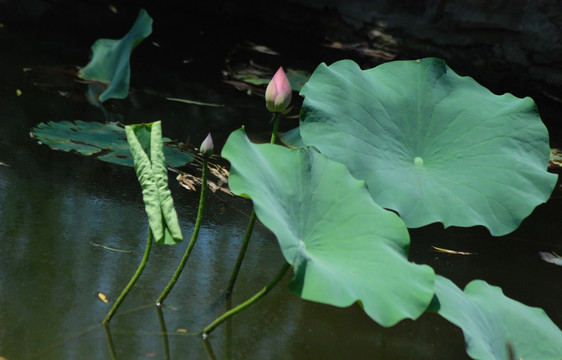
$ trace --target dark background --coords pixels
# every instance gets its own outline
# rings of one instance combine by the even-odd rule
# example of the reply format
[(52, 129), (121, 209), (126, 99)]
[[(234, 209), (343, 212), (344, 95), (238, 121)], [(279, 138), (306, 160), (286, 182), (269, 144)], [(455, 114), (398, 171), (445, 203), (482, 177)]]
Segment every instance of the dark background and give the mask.
[[(442, 57), (458, 74), (471, 76), (496, 93), (510, 92), (517, 96), (531, 96), (537, 103), (543, 119), (551, 131), (553, 145), (558, 145), (562, 139), (559, 114), (562, 108), (562, 2), (557, 0), (500, 0), (480, 1), (476, 0), (388, 1), (347, 0), (261, 1), (246, 0), (232, 1), (138, 1), (0, 0), (0, 23), (7, 25), (15, 23), (35, 28), (42, 27), (51, 31), (71, 31), (83, 36), (87, 44), (99, 38), (115, 38), (117, 34), (126, 34), (142, 7), (155, 19), (153, 33), (149, 39), (161, 45), (156, 53), (140, 46), (138, 52), (146, 51), (144, 61), (151, 61), (156, 66), (169, 63), (169, 59), (183, 57), (191, 60), (181, 77), (221, 76), (220, 71), (208, 71), (224, 67), (224, 59), (235, 44), (242, 39), (274, 48), (287, 56), (286, 61), (309, 71), (322, 61), (329, 63), (344, 57), (353, 58), (364, 67), (370, 67), (390, 59), (384, 56), (366, 56), (358, 52), (339, 53), (323, 46), (330, 43), (361, 44), (368, 49), (380, 51), (397, 59), (411, 59), (432, 56)], [(115, 6), (117, 13), (111, 11), (109, 6)]]

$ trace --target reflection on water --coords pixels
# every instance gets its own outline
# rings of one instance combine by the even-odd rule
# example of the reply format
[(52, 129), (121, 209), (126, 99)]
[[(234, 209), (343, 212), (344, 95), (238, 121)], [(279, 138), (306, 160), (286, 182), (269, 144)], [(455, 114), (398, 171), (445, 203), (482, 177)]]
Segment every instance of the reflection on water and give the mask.
[[(100, 323), (110, 306), (97, 299), (96, 293), (101, 290), (113, 301), (135, 270), (142, 255), (147, 228), (143, 206), (132, 169), (120, 168), (71, 155), (46, 152), (46, 156), (58, 159), (45, 168), (30, 169), (38, 176), (31, 179), (20, 173), (20, 165), (2, 171), (1, 215), (3, 220), (0, 235), (3, 241), (0, 258), (3, 268), (0, 278), (2, 293), (0, 323), (11, 325), (0, 329), (1, 349), (8, 358), (30, 358), (36, 355), (46, 359), (72, 359), (87, 353), (89, 359), (108, 359), (111, 353), (106, 334)], [(163, 318), (169, 335), (164, 342), (157, 310), (151, 304), (166, 284), (185, 249), (186, 243), (172, 247), (156, 245), (143, 275), (111, 323), (111, 337), (116, 358), (133, 359), (148, 357), (164, 358), (167, 348), (170, 358), (205, 358), (209, 350), (195, 334), (223, 311), (225, 306), (223, 295), (248, 218), (211, 195), (205, 225), (187, 267), (163, 309)], [(236, 316), (229, 325), (220, 327), (211, 336), (208, 343), (217, 359), (232, 358), (339, 358), (347, 354), (379, 354), (390, 359), (399, 354), (406, 356), (422, 353), (435, 354), (426, 344), (435, 342), (429, 337), (415, 346), (408, 337), (427, 326), (435, 336), (436, 323), (455, 332), (457, 349), (463, 348), (460, 332), (436, 317), (428, 317), (412, 326), (412, 322), (387, 330), (379, 327), (366, 317), (358, 306), (343, 310), (299, 300), (286, 290), (286, 280), (250, 310)], [(283, 261), (274, 238), (258, 225), (232, 299), (235, 304), (251, 295), (272, 278)], [(189, 194), (177, 186), (172, 186), (185, 237), (191, 235), (198, 194)], [(228, 198), (239, 210), (248, 211), (247, 203)], [(132, 252), (115, 252), (91, 244), (100, 244)], [(74, 168), (89, 169), (69, 176)]]
[[(286, 289), (288, 277), (257, 304), (214, 331), (205, 344), (195, 335), (225, 310), (224, 293), (250, 213), (248, 201), (210, 194), (200, 238), (182, 275), (167, 300), (160, 316), (152, 303), (166, 285), (187, 246), (187, 240), (178, 246), (155, 246), (143, 274), (112, 321), (108, 334), (100, 324), (110, 307), (96, 296), (101, 291), (113, 301), (132, 276), (143, 254), (148, 227), (140, 190), (133, 170), (66, 153), (55, 152), (36, 144), (28, 135), (29, 129), (41, 121), (77, 120), (106, 121), (106, 114), (87, 103), (33, 87), (21, 72), (21, 67), (66, 63), (52, 47), (40, 43), (19, 53), (18, 43), (30, 44), (33, 38), (8, 27), (3, 30), (8, 51), (0, 70), (7, 86), (0, 88), (0, 160), (11, 166), (0, 166), (0, 355), (12, 359), (72, 359), (76, 358), (107, 359), (114, 355), (117, 359), (167, 358), (267, 359), (352, 358), (400, 359), (466, 359), (461, 331), (435, 315), (423, 315), (417, 322), (405, 321), (387, 330), (375, 324), (358, 306), (342, 309), (300, 300)], [(540, 261), (537, 251), (560, 251), (555, 215), (560, 213), (560, 200), (555, 200), (538, 210), (518, 232), (496, 240), (480, 230), (441, 230), (438, 225), (412, 231), (411, 257), (415, 262), (431, 264), (437, 271), (462, 285), (476, 277), (504, 287), (506, 294), (534, 306), (542, 306), (558, 325), (562, 324), (560, 268)], [(257, 132), (268, 126), (261, 99), (236, 93), (219, 82), (205, 84), (184, 82), (172, 73), (157, 73), (162, 83), (147, 81), (153, 89), (134, 90), (132, 99), (107, 105), (124, 123), (163, 120), (165, 135), (201, 140), (210, 128), (217, 132), (217, 143), (236, 127), (253, 120)], [(258, 291), (275, 275), (283, 260), (274, 237), (261, 226), (256, 226), (231, 302), (236, 305)], [(171, 180), (171, 186), (185, 239), (190, 239), (199, 194), (189, 193)], [(224, 108), (205, 108), (164, 101), (167, 95), (228, 105)], [(89, 45), (65, 37), (64, 56), (69, 59), (79, 58), (78, 53), (87, 54)], [(432, 251), (431, 245), (478, 253), (467, 257), (442, 254)], [(23, 95), (17, 98), (15, 88), (23, 89)], [(98, 245), (124, 250), (113, 251)]]

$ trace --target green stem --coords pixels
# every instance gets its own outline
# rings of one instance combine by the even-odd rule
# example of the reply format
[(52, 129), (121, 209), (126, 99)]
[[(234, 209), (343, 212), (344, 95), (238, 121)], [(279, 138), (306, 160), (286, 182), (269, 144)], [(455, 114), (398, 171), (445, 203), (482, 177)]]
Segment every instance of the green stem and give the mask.
[[(238, 255), (237, 260), (227, 287), (226, 293), (227, 297), (231, 295), (236, 280), (242, 263), (246, 252), (256, 219), (256, 215), (253, 209), (240, 250)], [(274, 113), (272, 117), (273, 125), (272, 134), (270, 142), (273, 145), (277, 140), (278, 125), (280, 116), (279, 113)]]
[(111, 319), (121, 304), (124, 299), (132, 288), (142, 273), (147, 262), (149, 257), (150, 251), (152, 246), (153, 236), (151, 229), (149, 229), (145, 250), (143, 257), (140, 264), (135, 273), (129, 282), (115, 302), (103, 321), (104, 325), (108, 324)]
[(211, 345), (207, 340), (203, 339), (202, 341), (204, 346), (209, 360), (216, 360), (216, 357), (213, 350)]
[(236, 281), (238, 274), (246, 252), (256, 219), (256, 215), (253, 209), (250, 218), (242, 244), (238, 255), (237, 260), (230, 279), (227, 287), (226, 294), (228, 297), (232, 293), (235, 281)]
[(254, 304), (258, 300), (267, 294), (283, 277), (291, 266), (288, 262), (284, 262), (283, 266), (272, 281), (257, 293), (253, 296), (244, 302), (232, 309), (227, 311), (216, 319), (203, 330), (202, 334), (204, 339), (206, 339), (208, 335), (212, 331), (223, 322), (229, 318), (235, 315), (246, 308)]
[(117, 358), (115, 351), (115, 349), (111, 335), (109, 328), (110, 327), (106, 324), (104, 327), (106, 338), (109, 348), (111, 360), (116, 360)]
[(164, 318), (161, 307), (156, 307), (157, 314), (160, 326), (160, 331), (161, 331), (164, 349), (164, 352), (165, 360), (169, 360), (170, 358), (169, 343), (167, 332), (167, 330)]
[(174, 286), (183, 270), (189, 258), (198, 237), (203, 215), (206, 194), (208, 166), (208, 156), (204, 156), (202, 168), (202, 181), (200, 199), (197, 217), (193, 233), (189, 244), (172, 278), (162, 293), (156, 301), (156, 305), (160, 306)]
[(272, 144), (276, 143), (277, 139), (278, 126), (280, 115), (279, 113), (274, 113), (273, 116), (272, 120), (273, 122), (273, 127), (272, 134), (270, 142)]
[[(231, 360), (232, 358), (232, 323), (231, 319), (230, 319), (226, 321), (225, 328), (226, 326), (225, 333), (226, 331), (225, 338), (225, 360)], [(230, 296), (226, 298), (225, 305), (225, 311), (229, 311), (232, 307), (232, 299)]]

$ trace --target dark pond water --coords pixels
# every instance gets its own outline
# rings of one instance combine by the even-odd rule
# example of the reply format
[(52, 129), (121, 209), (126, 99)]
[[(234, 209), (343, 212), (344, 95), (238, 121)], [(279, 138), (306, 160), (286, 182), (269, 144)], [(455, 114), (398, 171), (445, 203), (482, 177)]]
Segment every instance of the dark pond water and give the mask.
[[(195, 334), (225, 310), (224, 293), (251, 210), (249, 202), (224, 195), (210, 196), (200, 237), (188, 265), (160, 314), (152, 304), (172, 274), (187, 245), (154, 247), (147, 268), (111, 323), (109, 335), (100, 324), (110, 307), (96, 296), (101, 291), (114, 301), (137, 267), (144, 251), (147, 223), (139, 187), (133, 170), (77, 155), (52, 151), (29, 137), (29, 130), (39, 122), (69, 120), (138, 122), (163, 121), (164, 135), (198, 144), (210, 130), (220, 146), (230, 131), (244, 124), (257, 137), (269, 130), (268, 116), (260, 96), (250, 96), (224, 83), (220, 72), (231, 43), (199, 45), (197, 53), (178, 43), (176, 53), (164, 40), (159, 48), (150, 42), (163, 40), (156, 25), (160, 19), (155, 16), (155, 33), (133, 53), (132, 94), (127, 100), (108, 103), (109, 114), (85, 102), (79, 89), (54, 67), (87, 64), (90, 44), (99, 37), (116, 38), (125, 33), (131, 22), (121, 24), (106, 12), (110, 29), (98, 23), (71, 31), (63, 25), (46, 22), (5, 24), (0, 30), (0, 122), (0, 160), (9, 166), (0, 166), (0, 356), (9, 359), (107, 359), (113, 357), (120, 359), (344, 359), (465, 359), (463, 332), (437, 316), (424, 315), (416, 321), (405, 321), (391, 328), (382, 328), (368, 318), (358, 306), (341, 309), (301, 300), (287, 290), (288, 275), (267, 297), (216, 330), (205, 343)], [(515, 233), (495, 239), (482, 229), (444, 229), (437, 225), (411, 231), (411, 260), (427, 264), (462, 287), (472, 279), (483, 279), (502, 288), (506, 294), (528, 305), (543, 307), (558, 326), (562, 326), (562, 268), (540, 260), (538, 251), (562, 252), (560, 233), (561, 195), (558, 189), (548, 203), (538, 208)], [(277, 242), (269, 230), (257, 225), (232, 300), (234, 305), (254, 294), (274, 276), (283, 261)], [(197, 208), (198, 194), (190, 193), (171, 180), (170, 184), (185, 238), (190, 237)], [(219, 108), (173, 103), (164, 99), (170, 96), (226, 105)], [(445, 254), (434, 251), (431, 246), (476, 253), (470, 256)], [(96, 245), (112, 246), (127, 252), (111, 251)], [(82, 21), (93, 21), (92, 14)]]

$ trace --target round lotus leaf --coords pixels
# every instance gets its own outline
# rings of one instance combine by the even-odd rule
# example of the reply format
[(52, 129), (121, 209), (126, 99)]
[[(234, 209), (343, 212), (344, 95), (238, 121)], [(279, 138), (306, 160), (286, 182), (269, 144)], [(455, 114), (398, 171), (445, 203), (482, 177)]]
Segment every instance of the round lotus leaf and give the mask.
[(357, 64), (346, 59), (328, 66), (321, 64), (301, 91), (304, 101), (301, 116), (300, 133), (305, 144), (316, 148), (328, 157), (346, 165), (354, 177), (365, 180), (375, 201), (383, 207), (397, 211), (409, 227), (419, 227), (435, 222), (441, 222), (446, 226), (466, 226), (484, 225), (494, 235), (503, 235), (515, 230), (534, 208), (548, 199), (556, 183), (557, 176), (547, 172), (550, 151), (548, 132), (540, 118), (533, 100), (529, 98), (518, 98), (510, 94), (496, 95), (469, 77), (459, 76), (440, 59), (428, 58), (422, 60), (389, 62), (368, 70), (361, 70)]

